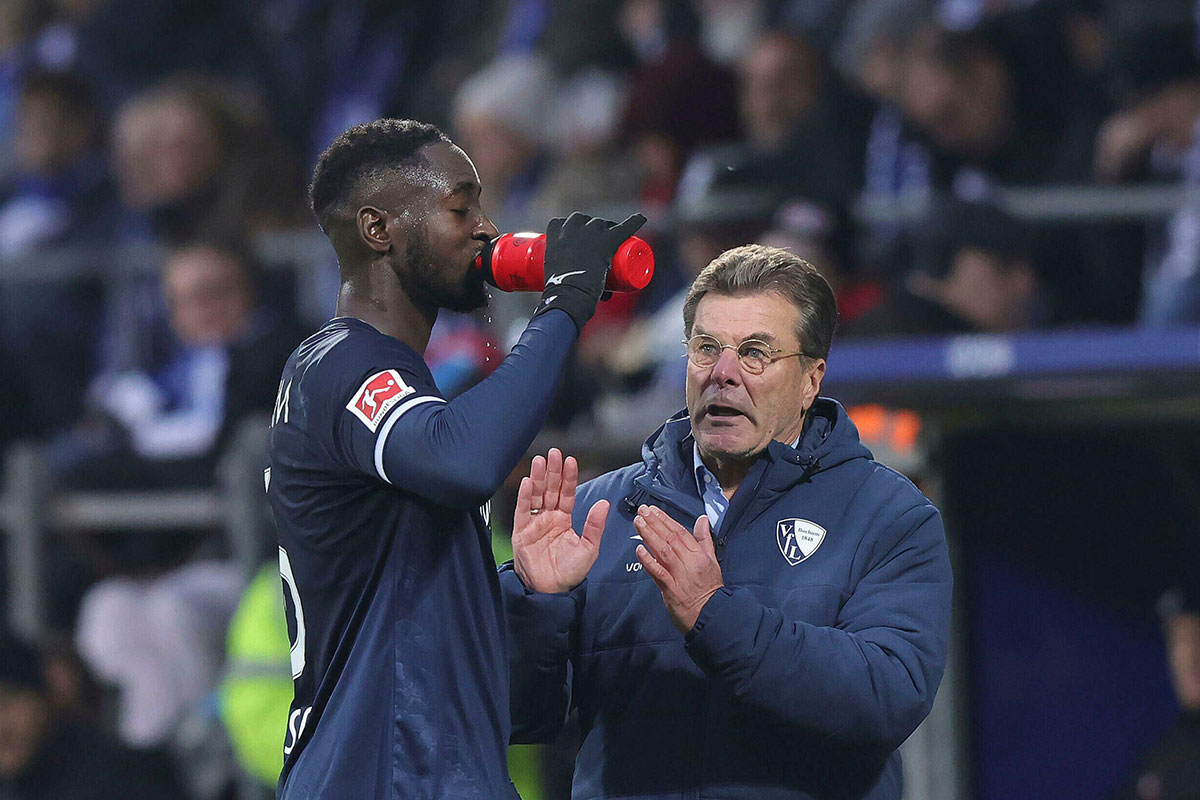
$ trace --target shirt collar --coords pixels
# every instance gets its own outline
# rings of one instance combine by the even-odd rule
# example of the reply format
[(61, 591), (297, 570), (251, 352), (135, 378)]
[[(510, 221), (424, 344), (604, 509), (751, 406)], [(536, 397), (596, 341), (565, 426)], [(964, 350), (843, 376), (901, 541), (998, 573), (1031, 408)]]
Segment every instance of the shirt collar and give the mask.
[[(699, 496), (703, 497), (705, 492), (706, 477), (712, 476), (714, 486), (719, 490), (721, 489), (719, 482), (707, 468), (702, 461), (695, 438), (693, 436), (693, 471)], [(802, 434), (792, 443), (791, 448), (797, 448), (802, 438)]]
[(706, 477), (712, 474), (703, 463), (698, 450), (698, 446), (693, 438), (693, 473), (699, 495), (703, 498), (705, 490)]

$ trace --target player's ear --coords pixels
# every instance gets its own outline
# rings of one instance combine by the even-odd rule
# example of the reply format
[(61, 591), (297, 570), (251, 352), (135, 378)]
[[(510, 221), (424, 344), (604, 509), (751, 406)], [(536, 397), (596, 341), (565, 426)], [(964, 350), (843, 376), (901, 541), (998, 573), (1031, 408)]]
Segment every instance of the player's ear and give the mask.
[(393, 247), (392, 233), (387, 223), (387, 216), (385, 212), (377, 208), (369, 206), (365, 206), (359, 209), (356, 219), (357, 226), (360, 237), (371, 249), (379, 253), (386, 253)]

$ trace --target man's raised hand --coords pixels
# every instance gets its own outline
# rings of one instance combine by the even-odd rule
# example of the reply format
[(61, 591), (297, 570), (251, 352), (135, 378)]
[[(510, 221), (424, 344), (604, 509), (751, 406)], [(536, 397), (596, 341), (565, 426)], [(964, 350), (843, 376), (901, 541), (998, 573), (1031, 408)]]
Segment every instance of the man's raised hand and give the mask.
[(546, 457), (536, 456), (533, 460), (529, 476), (523, 478), (518, 491), (512, 538), (515, 572), (527, 588), (541, 593), (557, 593), (569, 591), (581, 583), (596, 560), (609, 506), (606, 500), (596, 502), (588, 512), (581, 536), (576, 534), (571, 523), (578, 477), (578, 465), (574, 456), (564, 459), (560, 450), (552, 448)]
[(716, 556), (708, 517), (702, 514), (697, 521), (694, 532), (690, 532), (657, 507), (642, 505), (633, 522), (644, 543), (636, 548), (635, 555), (662, 593), (664, 602), (674, 625), (683, 633), (690, 632), (707, 600), (724, 585), (722, 573)]

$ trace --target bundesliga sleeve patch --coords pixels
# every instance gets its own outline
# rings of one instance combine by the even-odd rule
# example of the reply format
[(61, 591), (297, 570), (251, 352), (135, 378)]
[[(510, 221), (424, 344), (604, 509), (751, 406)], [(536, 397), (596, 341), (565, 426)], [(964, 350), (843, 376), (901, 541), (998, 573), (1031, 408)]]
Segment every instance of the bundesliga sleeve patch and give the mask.
[(408, 386), (396, 370), (389, 369), (372, 375), (363, 383), (346, 407), (350, 411), (364, 423), (373, 432), (377, 432), (380, 424), (389, 410), (405, 397), (415, 392), (415, 388)]

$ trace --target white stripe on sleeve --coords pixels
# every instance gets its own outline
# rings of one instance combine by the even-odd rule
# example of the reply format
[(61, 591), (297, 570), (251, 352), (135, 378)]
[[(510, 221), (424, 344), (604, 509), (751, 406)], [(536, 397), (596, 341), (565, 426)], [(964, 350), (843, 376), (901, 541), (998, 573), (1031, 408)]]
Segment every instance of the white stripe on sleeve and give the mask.
[(384, 422), (376, 440), (374, 451), (374, 459), (376, 468), (379, 475), (386, 483), (392, 483), (385, 472), (383, 462), (383, 454), (387, 438), (393, 426), (400, 417), (410, 409), (424, 403), (434, 402), (445, 403), (445, 399), (432, 395), (425, 395), (412, 398), (401, 403)]

